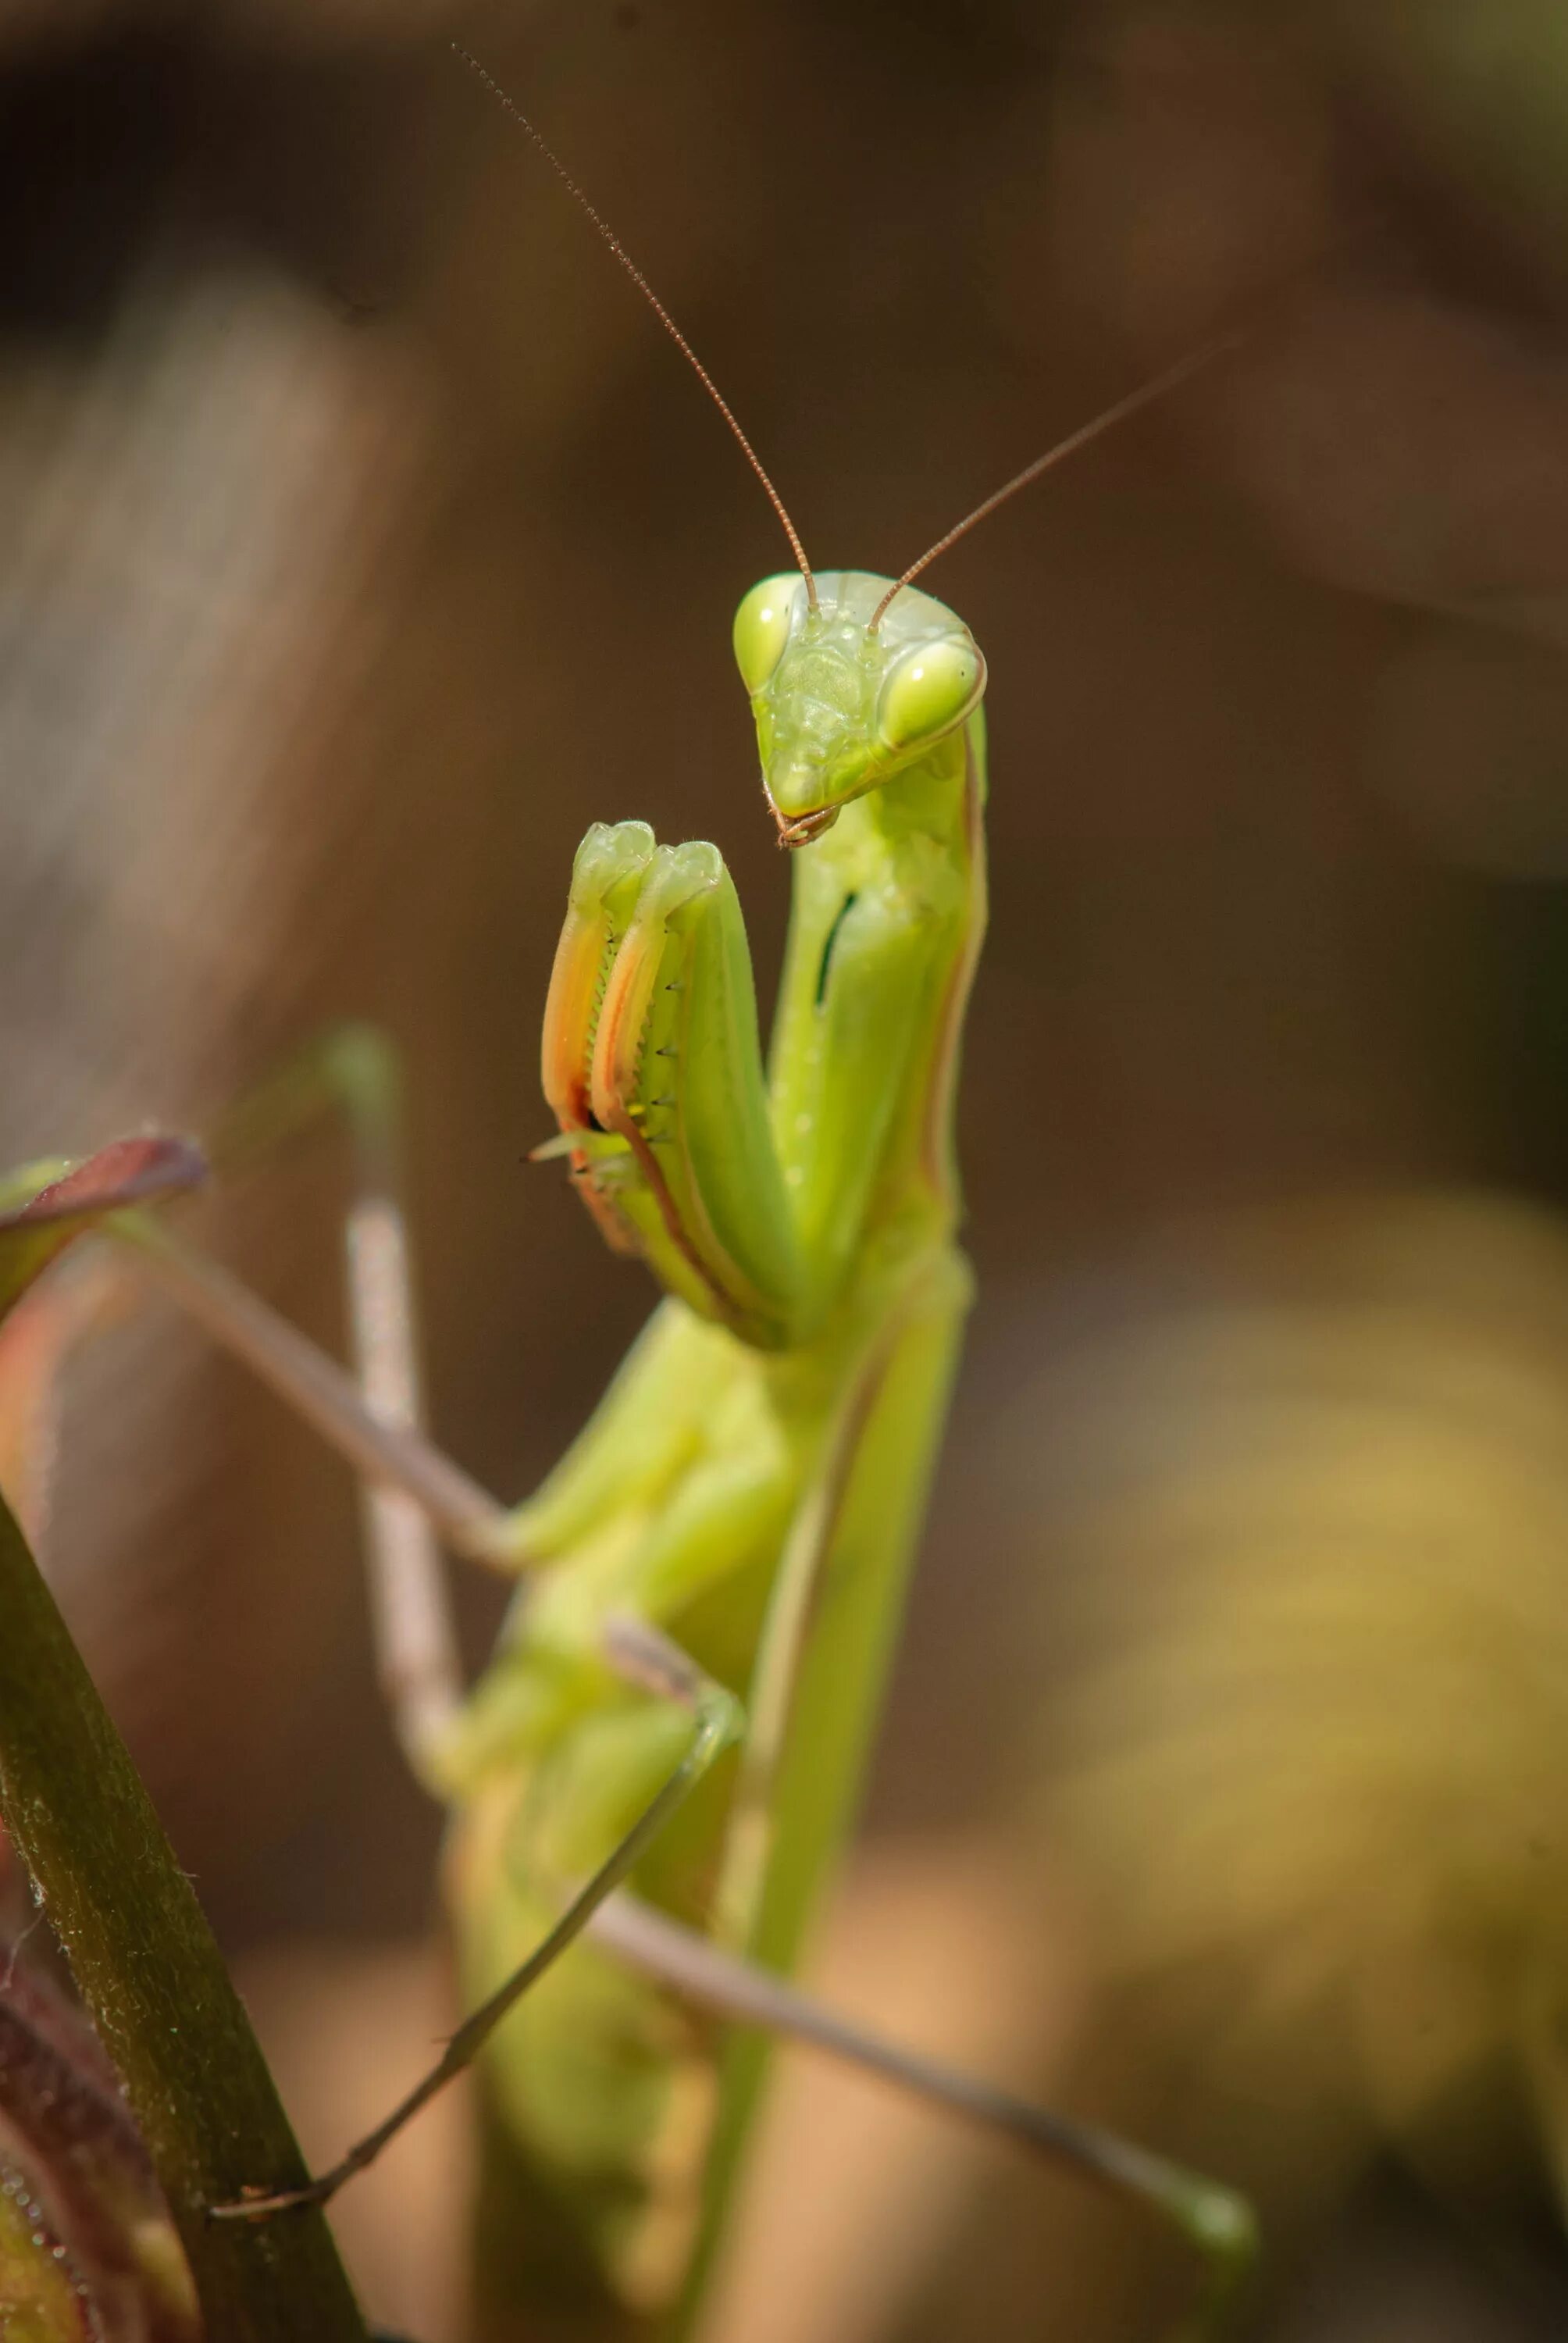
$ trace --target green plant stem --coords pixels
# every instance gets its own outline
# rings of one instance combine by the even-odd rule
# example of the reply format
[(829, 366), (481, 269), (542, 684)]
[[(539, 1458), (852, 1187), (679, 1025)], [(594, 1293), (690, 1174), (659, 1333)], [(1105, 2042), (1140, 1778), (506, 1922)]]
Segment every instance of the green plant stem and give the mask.
[(301, 2186), (307, 2176), (271, 2077), (200, 1907), (12, 1515), (0, 1501), (0, 1815), (30, 1874), (145, 2138), (189, 2259), (210, 2343), (366, 2343), (366, 2331), (324, 2217), (313, 2208), (266, 2222), (211, 2221), (208, 2207), (235, 2200), (248, 2186), (277, 2190)]

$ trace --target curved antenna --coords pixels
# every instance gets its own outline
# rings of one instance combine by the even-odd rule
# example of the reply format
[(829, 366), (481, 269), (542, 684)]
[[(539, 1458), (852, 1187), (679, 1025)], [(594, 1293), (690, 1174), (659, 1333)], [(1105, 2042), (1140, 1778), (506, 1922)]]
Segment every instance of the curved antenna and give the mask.
[(534, 123), (472, 53), (454, 39), (450, 46), (510, 117), (519, 126), (588, 218), (652, 310), (718, 408), (779, 518), (803, 578), (811, 610), (819, 607), (814, 577), (801, 541), (779, 494), (729, 406), (686, 337), (630, 255)]
[(1246, 327), (1233, 327), (1191, 350), (1041, 454), (984, 499), (926, 550), (886, 591), (869, 621), (869, 632), (874, 632), (895, 597), (967, 533), (1025, 488), (1123, 420), (1165, 395), (1244, 337)]

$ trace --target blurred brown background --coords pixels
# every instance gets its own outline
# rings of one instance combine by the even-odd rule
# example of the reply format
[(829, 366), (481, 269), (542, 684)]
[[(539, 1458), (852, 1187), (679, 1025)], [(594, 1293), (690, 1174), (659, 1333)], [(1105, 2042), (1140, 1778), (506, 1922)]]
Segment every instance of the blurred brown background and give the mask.
[[(1559, 1795), (1568, 1652), (1554, 1583), (1568, 1366), (1563, 1009), (1568, 1006), (1568, 33), (1549, 0), (800, 1), (791, 10), (679, 0), (463, 8), (444, 0), (208, 0), (202, 5), (0, 6), (0, 1156), (85, 1147), (146, 1119), (192, 1126), (314, 1024), (368, 1014), (407, 1050), (436, 1423), (461, 1460), (502, 1493), (524, 1491), (574, 1430), (648, 1302), (553, 1177), (520, 1162), (540, 1131), (536, 1029), (573, 845), (593, 817), (716, 838), (738, 875), (767, 994), (786, 902), (726, 641), (733, 601), (783, 548), (718, 421), (583, 222), (445, 45), (460, 35), (543, 124), (679, 317), (766, 457), (817, 561), (896, 570), (1002, 477), (1230, 316), (1254, 319), (1241, 348), (967, 540), (930, 582), (974, 624), (992, 668), (994, 917), (966, 1061), (964, 1157), (982, 1297), (857, 1872), (826, 1957), (836, 1990), (926, 2040), (1106, 2112), (1261, 2190), (1277, 2246), (1259, 2329), (1277, 2338), (1557, 2335), (1568, 2318), (1549, 2167), (1562, 2138)], [(51, 1566), (325, 2151), (377, 2112), (443, 2021), (426, 1931), (437, 1824), (402, 1778), (373, 1696), (344, 1476), (229, 1369), (154, 1311), (102, 1341), (75, 1379)], [(1126, 2217), (806, 2073), (792, 2077), (758, 2232), (715, 2329), (723, 2338), (1145, 2337), (1181, 2276)], [(460, 2150), (448, 2126), (344, 2219), (375, 2308), (432, 2343), (458, 2332), (449, 2288)], [(215, 1242), (324, 1339), (338, 1340), (330, 1143), (206, 1208)], [(1395, 2057), (1390, 2011), (1421, 2026), (1434, 1943), (1446, 2058)], [(497, 1604), (467, 1590), (476, 1658)], [(1191, 1910), (1160, 1884), (1174, 1847)]]

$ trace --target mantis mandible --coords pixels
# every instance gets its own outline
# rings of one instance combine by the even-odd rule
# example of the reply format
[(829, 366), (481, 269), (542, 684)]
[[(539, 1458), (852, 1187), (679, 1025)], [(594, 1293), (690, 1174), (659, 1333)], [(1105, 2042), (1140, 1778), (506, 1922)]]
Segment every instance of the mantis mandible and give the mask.
[[(456, 1812), (448, 1871), (467, 1996), (480, 2006), (430, 2080), (317, 2188), (327, 2195), (488, 2036), (484, 2087), (520, 2177), (540, 2281), (581, 2314), (695, 2318), (763, 2074), (763, 2025), (832, 2032), (774, 1979), (787, 1974), (849, 1823), (938, 1449), (972, 1281), (960, 1250), (953, 1114), (963, 1021), (985, 927), (985, 659), (966, 625), (913, 582), (959, 535), (1091, 437), (1183, 379), (1221, 345), (1193, 352), (1015, 476), (896, 579), (845, 569), (815, 574), (769, 475), (677, 325), (540, 136), (472, 58), (466, 58), (562, 178), (716, 401), (785, 528), (796, 567), (751, 588), (734, 618), (734, 653), (755, 719), (767, 809), (792, 860), (793, 904), (777, 1020), (765, 1065), (742, 913), (720, 854), (707, 842), (660, 846), (640, 820), (593, 825), (578, 852), (545, 1015), (542, 1080), (570, 1176), (608, 1242), (647, 1263), (666, 1295), (580, 1438), (533, 1500), (506, 1512), (421, 1440), (405, 1238), (391, 1189), (387, 1072), (375, 1045), (351, 1035), (289, 1070), (217, 1136), (219, 1161), (337, 1098), (360, 1131), (367, 1180), (348, 1232), (363, 1393), (156, 1222), (122, 1214), (116, 1225), (156, 1275), (326, 1429), (365, 1473), (386, 1674), (415, 1763)], [(1245, 2217), (1233, 2198), (1124, 2145), (1038, 2117), (1034, 2141), (1156, 2201), (1217, 2256), (1245, 2254)], [(519, 1599), (488, 1672), (460, 1703), (429, 1522), (451, 1543), (520, 1575)], [(838, 2046), (1030, 2136), (1027, 2114), (873, 2045)], [(754, 2021), (726, 2035), (693, 2002)], [(278, 2204), (263, 2194), (226, 2211), (258, 2216)], [(606, 1901), (628, 1878), (641, 1904)]]

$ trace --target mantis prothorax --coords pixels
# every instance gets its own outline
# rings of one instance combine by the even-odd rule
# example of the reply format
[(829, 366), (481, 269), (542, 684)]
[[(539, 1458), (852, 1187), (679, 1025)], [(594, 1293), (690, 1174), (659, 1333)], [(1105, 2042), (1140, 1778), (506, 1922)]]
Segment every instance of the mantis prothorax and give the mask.
[[(966, 528), (1097, 433), (1178, 384), (1221, 345), (1191, 353), (1005, 484), (900, 578), (812, 570), (781, 500), (726, 403), (642, 275), (526, 116), (467, 58), (562, 177), (700, 377), (764, 486), (797, 563), (745, 596), (734, 623), (734, 652), (755, 716), (766, 800), (793, 862), (793, 910), (779, 1009), (765, 1071), (741, 910), (717, 848), (660, 845), (641, 821), (593, 825), (578, 853), (545, 1018), (542, 1080), (573, 1179), (609, 1243), (645, 1261), (668, 1293), (588, 1427), (535, 1498), (508, 1512), (422, 1438), (407, 1241), (393, 1175), (388, 1068), (373, 1041), (341, 1036), (282, 1076), (226, 1136), (240, 1146), (338, 1099), (363, 1139), (366, 1181), (347, 1229), (359, 1388), (218, 1270), (145, 1218), (116, 1224), (154, 1275), (319, 1425), (362, 1473), (383, 1672), (414, 1764), (456, 1810), (449, 1878), (471, 2016), (426, 2084), (314, 2192), (327, 2195), (480, 2046), (491, 2110), (514, 2146), (557, 2307), (693, 2317), (762, 2075), (760, 2026), (804, 2035), (1129, 2188), (1176, 2218), (1228, 2280), (1251, 2242), (1239, 2199), (1138, 2149), (1030, 2110), (844, 2027), (782, 1983), (849, 1817), (939, 1443), (971, 1281), (960, 1252), (952, 1114), (962, 1024), (985, 922), (983, 657), (963, 621), (912, 582)], [(486, 1678), (462, 1701), (432, 1527), (448, 1544), (525, 1576), (518, 1604)], [(748, 2022), (726, 2036), (703, 2010)], [(629, 1876), (641, 1903), (606, 1900)]]

